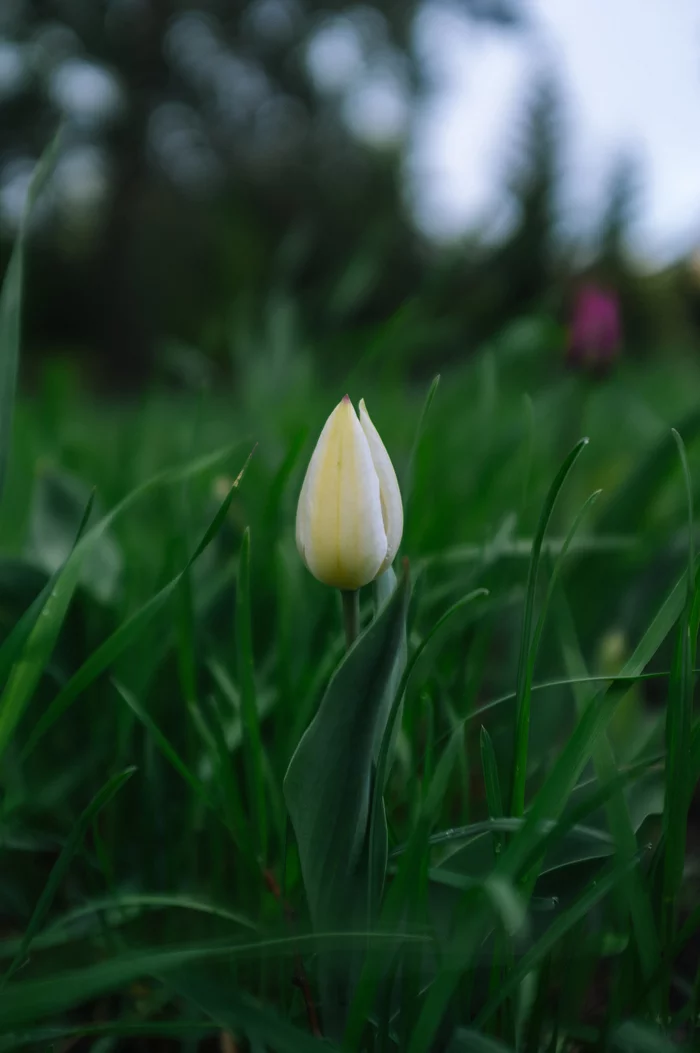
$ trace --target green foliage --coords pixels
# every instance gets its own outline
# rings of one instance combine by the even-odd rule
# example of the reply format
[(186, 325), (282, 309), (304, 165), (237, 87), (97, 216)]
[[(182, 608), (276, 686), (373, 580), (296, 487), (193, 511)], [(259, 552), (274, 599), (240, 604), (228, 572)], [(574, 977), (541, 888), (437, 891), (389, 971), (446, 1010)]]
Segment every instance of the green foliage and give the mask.
[(309, 447), (336, 399), (310, 371), (298, 333), (276, 318), (278, 345), (256, 344), (235, 391), (211, 391), (204, 400), (149, 391), (138, 407), (89, 401), (69, 382), (18, 399), (0, 533), (0, 826), (3, 984), (0, 993), (0, 1051), (77, 1041), (94, 1051), (168, 1038), (176, 1049), (231, 1041), (250, 1050), (456, 1051), (691, 1050), (698, 1035), (697, 783), (700, 776), (700, 726), (693, 706), (700, 602), (694, 512), (700, 454), (695, 400), (700, 371), (691, 361), (626, 370), (595, 387), (535, 370), (528, 411), (523, 413), (522, 370), (540, 354), (541, 327), (524, 323), (431, 386), (414, 386), (394, 359), (384, 375), (387, 333), (377, 326), (372, 354), (354, 373), (352, 394), (364, 394), (409, 496), (399, 578), (391, 570), (361, 596), (361, 634), (345, 656), (340, 603), (305, 571), (293, 547), (294, 506)]

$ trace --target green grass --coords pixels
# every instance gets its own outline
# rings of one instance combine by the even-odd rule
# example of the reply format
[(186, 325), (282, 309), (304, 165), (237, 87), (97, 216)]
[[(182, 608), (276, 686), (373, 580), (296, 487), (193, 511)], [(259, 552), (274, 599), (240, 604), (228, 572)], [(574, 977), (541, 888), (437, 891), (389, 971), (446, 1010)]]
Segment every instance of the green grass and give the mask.
[[(149, 391), (134, 405), (87, 396), (68, 365), (56, 363), (12, 406), (19, 334), (15, 314), (22, 268), (13, 268), (0, 306), (2, 367), (0, 461), (7, 469), (0, 513), (0, 918), (0, 1049), (45, 1048), (82, 1035), (84, 1049), (130, 1049), (130, 1041), (163, 1039), (184, 1051), (227, 1031), (246, 1049), (292, 1051), (334, 1046), (369, 1051), (660, 1051), (695, 1047), (700, 1006), (699, 821), (692, 805), (700, 772), (700, 729), (693, 703), (699, 607), (694, 519), (700, 463), (699, 367), (681, 357), (623, 367), (599, 385), (562, 372), (533, 325), (529, 344), (507, 333), (435, 382), (410, 380), (394, 354), (382, 372), (381, 331), (352, 374), (352, 397), (363, 396), (395, 462), (406, 500), (405, 572), (392, 599), (390, 580), (362, 592), (362, 635), (345, 660), (340, 598), (307, 574), (293, 545), (296, 498), (313, 441), (345, 386), (320, 379), (299, 332), (285, 332), (286, 358), (259, 340), (226, 383), (204, 393)], [(289, 768), (303, 733), (318, 711), (313, 731)]]

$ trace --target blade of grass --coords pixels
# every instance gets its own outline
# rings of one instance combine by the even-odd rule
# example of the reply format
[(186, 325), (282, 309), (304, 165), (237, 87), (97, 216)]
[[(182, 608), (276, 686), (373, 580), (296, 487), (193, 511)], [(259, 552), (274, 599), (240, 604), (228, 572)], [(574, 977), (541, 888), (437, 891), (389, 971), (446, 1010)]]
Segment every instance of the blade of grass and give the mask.
[(78, 820), (52, 869), (48, 879), (30, 919), (18, 950), (0, 981), (0, 992), (25, 958), (31, 942), (43, 924), (56, 894), (66, 874), (74, 856), (79, 849), (94, 818), (99, 812), (114, 796), (136, 770), (132, 767), (111, 777), (93, 798)]
[[(645, 510), (649, 507), (655, 494), (666, 481), (672, 472), (677, 454), (676, 443), (672, 435), (666, 432), (660, 440), (639, 463), (624, 485), (616, 490), (610, 503), (599, 519), (598, 526), (601, 531), (612, 532), (631, 527), (636, 528)], [(687, 441), (694, 441), (700, 433), (700, 411), (693, 409), (678, 426), (678, 431), (686, 436)]]
[(250, 530), (246, 527), (241, 545), (236, 595), (236, 638), (239, 682), (240, 686), (242, 723), (246, 748), (244, 754), (250, 808), (255, 818), (254, 825), (258, 858), (264, 862), (267, 855), (267, 810), (264, 759), (257, 704), (254, 670), (250, 584)]
[(249, 839), (239, 831), (238, 825), (231, 822), (228, 814), (221, 811), (205, 786), (185, 763), (152, 718), (143, 708), (135, 695), (118, 682), (113, 680), (113, 685), (127, 705), (146, 728), (155, 744), (172, 766), (183, 778), (200, 802), (218, 818), (229, 832), (247, 867), (254, 876), (260, 877), (260, 868), (252, 853)]
[(20, 221), (18, 234), (0, 291), (0, 500), (4, 491), (10, 455), (15, 396), (20, 355), (25, 246), (31, 212), (37, 198), (53, 169), (58, 151), (59, 137), (56, 136), (35, 168), (32, 177)]
[[(386, 785), (390, 748), (394, 738), (394, 731), (403, 697), (412, 674), (421, 656), (451, 618), (461, 609), (478, 597), (488, 595), (486, 589), (477, 589), (470, 593), (448, 609), (435, 624), (408, 661), (391, 704), (383, 737), (377, 759), (376, 772), (370, 808), (369, 833), (369, 858), (374, 859), (377, 846), (378, 831), (385, 820), (382, 788)], [(371, 909), (372, 889), (368, 886), (368, 903)]]
[(532, 624), (538, 571), (543, 540), (559, 493), (569, 473), (588, 441), (582, 438), (576, 445), (565, 460), (555, 478), (546, 497), (533, 543), (526, 588), (526, 597), (518, 665), (516, 696), (516, 722), (511, 800), (511, 813), (517, 816), (524, 813), (530, 716), (530, 702), (532, 677), (531, 670), (534, 660), (532, 649)]
[(571, 928), (588, 915), (590, 911), (622, 881), (629, 870), (638, 865), (638, 857), (630, 862), (619, 864), (607, 869), (585, 892), (550, 925), (544, 933), (520, 959), (504, 980), (499, 990), (493, 993), (476, 1017), (475, 1023), (480, 1027), (484, 1025), (506, 998), (512, 994), (528, 973), (535, 969), (556, 946), (559, 941)]
[[(51, 1048), (51, 1044), (60, 1039), (103, 1038), (128, 1037), (180, 1038), (185, 1037), (202, 1040), (211, 1035), (217, 1027), (211, 1020), (205, 1021), (186, 1020), (153, 1022), (144, 1020), (132, 1022), (114, 1020), (110, 1022), (97, 1024), (87, 1023), (62, 1026), (46, 1026), (24, 1031), (8, 1038), (0, 1038), (0, 1053), (7, 1053), (30, 1045), (41, 1044), (38, 1048)], [(67, 1043), (58, 1047), (64, 1049), (69, 1048)]]
[(416, 459), (424, 431), (426, 421), (440, 382), (440, 376), (438, 373), (432, 380), (423, 405), (419, 419), (405, 474), (403, 480), (402, 492), (404, 508), (408, 510), (413, 490)]
[[(615, 686), (608, 681), (608, 686), (594, 697), (559, 755), (527, 814), (523, 828), (513, 837), (495, 870), (500, 876), (515, 880), (526, 864), (535, 861), (541, 852), (543, 838), (538, 829), (541, 820), (557, 816), (563, 809), (591, 754), (595, 741), (608, 724), (620, 699), (616, 697)], [(486, 921), (477, 901), (455, 931), (445, 963), (440, 968), (424, 1003), (408, 1053), (426, 1053), (459, 979), (462, 965), (470, 961), (486, 928)], [(666, 598), (622, 671), (622, 680), (640, 674), (668, 635), (682, 610), (686, 595), (685, 574)]]
[(513, 1047), (509, 1046), (497, 1039), (486, 1035), (475, 1029), (463, 1028), (458, 1028), (451, 1040), (449, 1048), (450, 1053), (512, 1053)]
[[(695, 560), (693, 536), (694, 526), (692, 481), (684, 443), (678, 432), (673, 428), (672, 433), (677, 446), (685, 482), (688, 516), (688, 572), (686, 604), (679, 622), (666, 714), (667, 779), (662, 823), (664, 852), (662, 886), (661, 927), (664, 948), (667, 954), (671, 951), (677, 929), (677, 901), (681, 888), (686, 857), (686, 836), (688, 813), (691, 799), (693, 678), (692, 663), (691, 620), (694, 606)], [(670, 986), (671, 977), (669, 968), (668, 982)]]
[(52, 589), (11, 671), (0, 697), (0, 758), (4, 753), (20, 719), (39, 682), (52, 653), (79, 579), (83, 560), (118, 516), (152, 490), (207, 471), (229, 458), (237, 444), (181, 467), (164, 471), (134, 490), (94, 526), (85, 533), (74, 549), (56, 578)]
[(22, 752), (23, 760), (27, 757), (50, 728), (90, 684), (102, 673), (110, 667), (129, 645), (140, 638), (146, 627), (167, 604), (193, 565), (206, 550), (218, 533), (225, 520), (232, 500), (249, 463), (251, 454), (248, 458), (194, 552), (180, 572), (138, 610), (123, 622), (89, 657), (63, 687), (36, 723)]
[(176, 991), (178, 995), (197, 1007), (222, 1030), (249, 1038), (251, 1050), (271, 1049), (277, 1053), (319, 1053), (323, 1050), (333, 1050), (333, 1046), (319, 1041), (280, 1017), (273, 1008), (255, 1001), (248, 995), (224, 982), (216, 974), (197, 968), (180, 968), (167, 977), (168, 986)]
[(403, 933), (396, 935), (389, 934), (328, 932), (290, 936), (275, 936), (249, 941), (227, 938), (193, 943), (130, 949), (108, 959), (92, 962), (85, 966), (60, 970), (48, 977), (12, 982), (0, 993), (0, 1034), (25, 1025), (37, 1026), (45, 1017), (64, 1012), (74, 1006), (87, 1003), (105, 993), (118, 990), (140, 978), (165, 975), (181, 967), (207, 961), (253, 961), (276, 953), (286, 957), (308, 952), (319, 947), (340, 947), (357, 948), (369, 943), (426, 945), (428, 941), (422, 934)]
[[(62, 568), (58, 569), (49, 579), (43, 589), (24, 612), (5, 639), (0, 647), (0, 683), (4, 683), (7, 679), (11, 668), (27, 639), (54, 587)], [(78, 528), (73, 546), (73, 550), (84, 534), (94, 505), (96, 490), (93, 489), (87, 502)]]
[[(482, 725), (480, 735), (480, 744), (481, 760), (484, 780), (487, 808), (491, 820), (498, 820), (503, 818), (503, 807), (501, 790), (496, 757), (491, 738), (486, 728)], [(503, 846), (503, 838), (499, 833), (494, 832), (493, 838), (494, 852), (497, 858)]]
[[(643, 876), (637, 868), (629, 870), (623, 883), (621, 902), (629, 911), (644, 980), (648, 982), (653, 976), (658, 966), (661, 952), (650, 895)], [(616, 855), (622, 865), (634, 859), (639, 850), (626, 799), (620, 789), (610, 795), (605, 807), (609, 826), (616, 846)], [(587, 670), (578, 642), (571, 612), (562, 597), (559, 609), (558, 623), (565, 665), (568, 673), (574, 677), (586, 675)], [(601, 785), (610, 784), (617, 773), (617, 764), (606, 731), (602, 730), (593, 746), (592, 756), (595, 773)], [(574, 694), (579, 715), (584, 712), (589, 701), (584, 686), (574, 686)]]
[[(257, 929), (257, 924), (238, 912), (232, 911), (227, 908), (193, 896), (163, 893), (134, 893), (128, 892), (115, 896), (89, 901), (57, 918), (44, 930), (43, 935), (55, 933), (97, 913), (116, 911), (121, 923), (121, 916), (124, 911), (159, 910), (175, 909), (210, 915), (236, 924), (249, 929)], [(0, 942), (0, 949), (4, 944)]]

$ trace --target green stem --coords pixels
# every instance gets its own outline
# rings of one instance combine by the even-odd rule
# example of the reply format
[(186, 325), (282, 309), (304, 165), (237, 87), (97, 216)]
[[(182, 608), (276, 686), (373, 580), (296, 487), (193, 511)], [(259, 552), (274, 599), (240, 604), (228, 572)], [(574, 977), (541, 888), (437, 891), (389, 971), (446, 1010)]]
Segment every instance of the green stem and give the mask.
[(351, 647), (358, 635), (359, 631), (360, 614), (359, 599), (360, 595), (359, 590), (341, 590), (342, 603), (343, 609), (343, 616), (347, 650)]

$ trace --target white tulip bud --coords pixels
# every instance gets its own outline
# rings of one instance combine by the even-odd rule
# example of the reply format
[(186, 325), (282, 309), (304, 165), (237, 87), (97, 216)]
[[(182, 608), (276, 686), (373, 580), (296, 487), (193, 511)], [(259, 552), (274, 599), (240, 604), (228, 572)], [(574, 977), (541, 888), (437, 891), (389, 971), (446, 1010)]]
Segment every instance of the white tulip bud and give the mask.
[(313, 575), (325, 584), (344, 590), (355, 590), (370, 582), (392, 564), (401, 540), (403, 527), (403, 510), (397, 479), (391, 461), (362, 400), (359, 419), (349, 399), (346, 395), (329, 417), (322, 431), (308, 467), (299, 499), (296, 523), (297, 547), (304, 562)]

